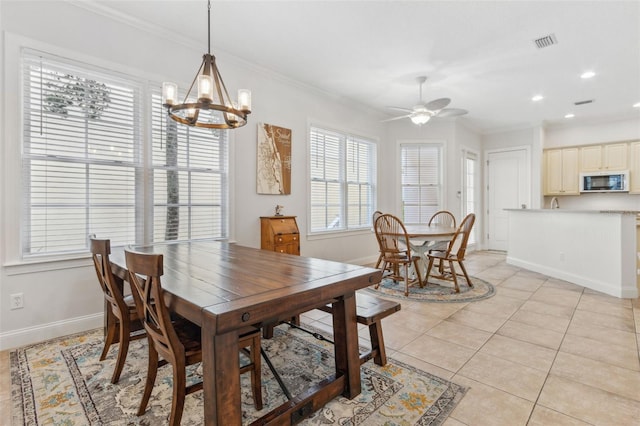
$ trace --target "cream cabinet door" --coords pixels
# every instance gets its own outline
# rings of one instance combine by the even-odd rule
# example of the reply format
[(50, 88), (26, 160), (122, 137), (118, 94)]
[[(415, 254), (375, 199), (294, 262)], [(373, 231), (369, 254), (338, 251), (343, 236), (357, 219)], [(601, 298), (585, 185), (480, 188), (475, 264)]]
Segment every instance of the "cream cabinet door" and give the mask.
[(554, 149), (545, 151), (545, 195), (575, 195), (579, 194), (579, 173), (578, 164), (579, 152), (578, 148), (567, 148), (563, 149)]
[[(638, 142), (633, 142), (629, 145), (630, 151), (630, 192), (636, 193), (640, 193), (640, 141), (636, 141)], [(638, 242), (640, 245), (640, 240)]]
[(604, 145), (604, 160), (603, 165), (605, 170), (626, 170), (628, 166), (627, 164), (628, 150), (628, 143), (623, 143), (621, 144), (616, 144)]
[(600, 171), (602, 166), (602, 145), (595, 145), (593, 146), (586, 146), (580, 148), (580, 172)]
[(563, 149), (562, 168), (563, 195), (579, 195), (579, 169), (578, 164), (579, 150), (576, 148)]

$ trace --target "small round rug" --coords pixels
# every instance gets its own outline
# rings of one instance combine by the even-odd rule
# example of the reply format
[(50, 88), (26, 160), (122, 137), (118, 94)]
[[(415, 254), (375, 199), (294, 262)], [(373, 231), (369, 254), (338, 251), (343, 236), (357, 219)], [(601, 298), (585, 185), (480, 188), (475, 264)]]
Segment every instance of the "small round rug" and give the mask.
[(410, 285), (409, 290), (409, 296), (405, 297), (405, 285), (403, 281), (394, 282), (392, 279), (383, 279), (378, 290), (373, 286), (367, 288), (370, 292), (400, 299), (439, 303), (454, 303), (471, 302), (486, 299), (492, 297), (495, 293), (495, 287), (490, 283), (476, 277), (471, 277), (472, 287), (468, 287), (464, 278), (459, 279), (458, 282), (460, 289), (460, 293), (455, 293), (453, 282), (437, 279), (430, 276), (428, 284), (421, 288), (418, 284)]

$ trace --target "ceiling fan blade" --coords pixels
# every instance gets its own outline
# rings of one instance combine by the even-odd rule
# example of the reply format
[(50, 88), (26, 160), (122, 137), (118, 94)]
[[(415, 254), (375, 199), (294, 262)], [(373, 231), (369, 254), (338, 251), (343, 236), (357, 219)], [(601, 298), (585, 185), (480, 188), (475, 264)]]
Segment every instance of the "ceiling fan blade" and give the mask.
[(435, 115), (438, 117), (451, 117), (464, 115), (468, 113), (468, 111), (463, 109), (455, 108), (445, 108), (440, 111)]
[(383, 120), (380, 122), (387, 122), (402, 119), (407, 118), (411, 116), (411, 114), (408, 114), (406, 115), (395, 117), (388, 119)]
[(411, 109), (400, 107), (390, 106), (386, 106), (386, 108), (394, 110), (403, 111), (401, 112), (406, 112), (410, 113), (414, 111)]
[(451, 99), (447, 98), (440, 98), (429, 102), (424, 106), (430, 111), (436, 111), (445, 108), (451, 101)]

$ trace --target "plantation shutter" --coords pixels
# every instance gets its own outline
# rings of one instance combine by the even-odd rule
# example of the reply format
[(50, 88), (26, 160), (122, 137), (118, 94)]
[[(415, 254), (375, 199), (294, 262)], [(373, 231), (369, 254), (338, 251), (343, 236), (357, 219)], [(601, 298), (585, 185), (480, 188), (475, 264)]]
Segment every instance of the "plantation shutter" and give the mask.
[(344, 137), (337, 133), (316, 128), (311, 128), (310, 136), (311, 140), (310, 160), (311, 180), (311, 231), (334, 230), (344, 229), (346, 225), (342, 217), (343, 189), (344, 176), (342, 172)]
[(374, 193), (373, 182), (375, 182), (376, 170), (375, 144), (367, 140), (356, 137), (349, 137), (347, 143), (347, 194), (348, 228), (359, 228), (370, 227), (372, 218), (374, 201)]
[(437, 211), (441, 209), (442, 203), (442, 190), (441, 149), (440, 145), (430, 144), (401, 144), (401, 181), (403, 221), (408, 224), (428, 223), (431, 216)]
[(180, 125), (167, 117), (166, 110), (162, 107), (160, 90), (156, 89), (152, 96), (152, 135), (153, 225), (153, 242), (175, 241), (209, 238), (227, 238), (225, 210), (227, 181), (227, 156), (226, 152), (227, 131), (218, 129), (207, 129)]
[(23, 184), (22, 245), (23, 256), (81, 251), (87, 251), (87, 234), (111, 237), (113, 245), (135, 242), (136, 216), (136, 175), (139, 165), (141, 115), (140, 104), (141, 90), (138, 84), (33, 51), (23, 51), (23, 100), (24, 111), (22, 180)]
[(371, 140), (316, 127), (310, 127), (310, 178), (311, 182), (310, 201), (311, 216), (310, 232), (336, 231), (367, 228), (371, 226), (371, 217), (375, 200), (376, 164), (376, 145)]

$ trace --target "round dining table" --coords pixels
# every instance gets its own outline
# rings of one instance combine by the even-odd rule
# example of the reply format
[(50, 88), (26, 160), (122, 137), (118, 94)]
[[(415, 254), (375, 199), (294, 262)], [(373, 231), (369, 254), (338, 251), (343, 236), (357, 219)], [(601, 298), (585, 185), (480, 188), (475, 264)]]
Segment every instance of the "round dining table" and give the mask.
[(407, 224), (405, 228), (410, 241), (410, 249), (420, 256), (422, 267), (421, 275), (423, 280), (425, 279), (428, 262), (427, 254), (429, 250), (437, 248), (440, 249), (446, 249), (446, 245), (456, 233), (457, 228), (449, 225), (435, 224), (430, 225), (426, 224)]

